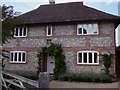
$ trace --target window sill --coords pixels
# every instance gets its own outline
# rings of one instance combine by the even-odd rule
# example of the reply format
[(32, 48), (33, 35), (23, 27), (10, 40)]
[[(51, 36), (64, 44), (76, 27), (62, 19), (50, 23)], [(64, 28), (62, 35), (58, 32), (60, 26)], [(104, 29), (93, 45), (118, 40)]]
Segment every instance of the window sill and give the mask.
[(96, 35), (100, 35), (98, 33), (96, 34), (76, 34), (79, 36), (89, 36), (90, 35), (91, 36)]
[(8, 62), (11, 64), (26, 64), (26, 62)]
[(77, 63), (78, 66), (99, 66), (101, 64), (98, 63), (94, 64), (96, 63), (86, 64)]
[(14, 36), (12, 37), (19, 38), (24, 38), (28, 36)]

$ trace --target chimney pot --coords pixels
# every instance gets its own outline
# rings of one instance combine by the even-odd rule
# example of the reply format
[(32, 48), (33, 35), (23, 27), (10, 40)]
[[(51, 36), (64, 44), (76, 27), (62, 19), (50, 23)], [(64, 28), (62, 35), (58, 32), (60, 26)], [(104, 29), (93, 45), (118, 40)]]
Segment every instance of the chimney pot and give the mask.
[(49, 0), (49, 4), (55, 4), (55, 1), (53, 0)]

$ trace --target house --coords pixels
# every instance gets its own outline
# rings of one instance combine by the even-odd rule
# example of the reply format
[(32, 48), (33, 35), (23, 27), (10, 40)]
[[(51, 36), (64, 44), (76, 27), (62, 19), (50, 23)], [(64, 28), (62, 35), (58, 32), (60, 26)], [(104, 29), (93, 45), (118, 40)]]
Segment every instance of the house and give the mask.
[[(104, 68), (102, 56), (103, 54), (111, 52), (113, 54), (115, 54), (115, 50), (116, 46), (115, 41), (115, 30), (119, 24), (120, 22), (120, 17), (109, 14), (95, 9), (84, 5), (83, 2), (73, 2), (67, 3), (55, 4), (54, 0), (50, 0), (50, 4), (46, 5), (42, 5), (36, 9), (20, 16), (16, 19), (22, 20), (18, 22), (17, 23), (16, 27), (14, 30), (14, 38), (8, 41), (11, 43), (7, 43), (3, 46), (6, 50), (10, 51), (10, 55), (9, 53), (10, 59), (4, 62), (6, 63), (6, 64), (4, 69), (10, 71), (21, 74), (35, 74), (37, 69), (38, 63), (37, 53), (39, 52), (40, 48), (44, 47), (45, 45), (46, 47), (49, 42), (57, 43), (58, 42), (62, 45), (65, 57), (66, 68), (66, 72), (71, 73), (98, 73), (98, 74), (103, 72), (102, 69)], [(49, 55), (47, 55), (46, 59), (42, 61), (42, 71), (46, 72), (53, 73), (53, 69), (55, 66), (54, 62), (54, 58)], [(112, 60), (111, 74), (116, 75), (116, 66), (115, 55)]]

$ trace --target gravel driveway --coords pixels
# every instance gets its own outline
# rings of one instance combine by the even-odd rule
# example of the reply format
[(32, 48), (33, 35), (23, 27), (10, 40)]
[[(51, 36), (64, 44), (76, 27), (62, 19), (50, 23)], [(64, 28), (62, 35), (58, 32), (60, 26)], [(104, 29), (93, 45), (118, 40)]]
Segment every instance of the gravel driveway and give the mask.
[(51, 81), (50, 84), (50, 88), (118, 88), (118, 84), (119, 86), (120, 84), (117, 83), (119, 82), (107, 83), (92, 83), (78, 82), (69, 82), (55, 81)]

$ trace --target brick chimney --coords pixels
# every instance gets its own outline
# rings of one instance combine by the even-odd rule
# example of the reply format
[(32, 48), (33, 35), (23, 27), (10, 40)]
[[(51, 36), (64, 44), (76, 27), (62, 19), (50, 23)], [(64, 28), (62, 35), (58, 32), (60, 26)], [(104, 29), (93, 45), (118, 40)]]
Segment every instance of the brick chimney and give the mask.
[(55, 4), (55, 1), (53, 0), (49, 0), (49, 4), (52, 4), (50, 5)]

